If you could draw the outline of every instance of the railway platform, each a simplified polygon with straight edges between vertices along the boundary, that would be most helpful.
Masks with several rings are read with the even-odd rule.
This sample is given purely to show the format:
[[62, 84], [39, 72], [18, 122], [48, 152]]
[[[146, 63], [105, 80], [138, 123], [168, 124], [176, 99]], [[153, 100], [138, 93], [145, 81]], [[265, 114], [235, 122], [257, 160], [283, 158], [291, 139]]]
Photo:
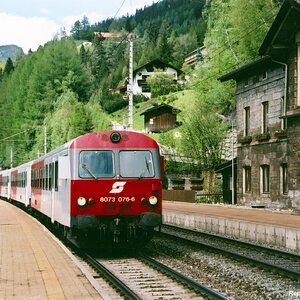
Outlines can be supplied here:
[[216, 205], [193, 203], [167, 201], [163, 201], [163, 223], [185, 227], [202, 231], [210, 232], [256, 242], [282, 247], [293, 251], [300, 252], [300, 216], [291, 211], [276, 211], [267, 209], [225, 205]]
[[20, 209], [7, 202], [0, 200], [0, 299], [101, 299], [99, 294], [78, 266], [78, 262], [66, 248], [46, 229], [40, 223]]

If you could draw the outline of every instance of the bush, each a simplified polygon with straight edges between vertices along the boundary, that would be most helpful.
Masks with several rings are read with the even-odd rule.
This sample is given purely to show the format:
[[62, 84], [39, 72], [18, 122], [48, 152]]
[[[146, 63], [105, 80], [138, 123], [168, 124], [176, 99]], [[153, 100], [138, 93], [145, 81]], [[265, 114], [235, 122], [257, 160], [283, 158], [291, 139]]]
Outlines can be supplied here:
[[128, 105], [128, 101], [123, 99], [121, 95], [119, 94], [112, 94], [108, 93], [104, 95], [103, 95], [100, 100], [100, 103], [103, 109], [108, 113], [112, 113], [127, 106]]

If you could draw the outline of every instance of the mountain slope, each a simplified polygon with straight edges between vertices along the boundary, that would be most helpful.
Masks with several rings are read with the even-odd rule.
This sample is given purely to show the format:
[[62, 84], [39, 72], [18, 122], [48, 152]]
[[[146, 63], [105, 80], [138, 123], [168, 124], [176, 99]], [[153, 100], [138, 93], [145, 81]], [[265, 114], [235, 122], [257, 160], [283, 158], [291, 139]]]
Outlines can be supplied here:
[[15, 60], [18, 55], [23, 55], [24, 53], [21, 47], [14, 45], [2, 45], [4, 46], [0, 46], [0, 62], [6, 62], [6, 61], [9, 57], [13, 60]]

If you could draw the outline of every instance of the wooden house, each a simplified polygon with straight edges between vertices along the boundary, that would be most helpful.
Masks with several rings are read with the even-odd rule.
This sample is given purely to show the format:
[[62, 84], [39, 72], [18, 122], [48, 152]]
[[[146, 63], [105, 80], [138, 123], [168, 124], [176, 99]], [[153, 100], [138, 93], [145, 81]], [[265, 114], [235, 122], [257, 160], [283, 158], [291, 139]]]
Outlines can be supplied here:
[[150, 133], [159, 133], [167, 131], [174, 128], [178, 125], [177, 120], [177, 115], [181, 110], [178, 109], [171, 106], [167, 104], [160, 104], [162, 105], [155, 106], [148, 109], [140, 114], [140, 115], [144, 115], [144, 126], [145, 132]]

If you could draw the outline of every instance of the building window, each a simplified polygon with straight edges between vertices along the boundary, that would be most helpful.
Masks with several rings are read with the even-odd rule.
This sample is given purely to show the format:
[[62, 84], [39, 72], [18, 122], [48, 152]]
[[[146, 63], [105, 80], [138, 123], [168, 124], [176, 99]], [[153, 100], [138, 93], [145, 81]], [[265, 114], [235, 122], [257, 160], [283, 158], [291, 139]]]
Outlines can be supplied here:
[[269, 193], [270, 191], [270, 166], [268, 165], [262, 165], [261, 168], [261, 187], [262, 193]]
[[257, 75], [253, 77], [253, 84], [255, 84], [259, 82], [259, 75]]
[[244, 110], [244, 134], [245, 136], [249, 135], [250, 131], [250, 107], [245, 107]]
[[268, 102], [263, 102], [262, 105], [262, 133], [265, 133], [269, 131], [268, 124]]
[[282, 164], [281, 167], [281, 193], [285, 195], [288, 194], [288, 190], [287, 173], [287, 164]]
[[286, 115], [285, 110], [285, 98], [284, 95], [281, 99], [281, 113], [284, 118], [281, 119], [281, 129], [285, 130], [287, 127], [287, 120], [284, 116]]
[[244, 166], [244, 192], [246, 193], [250, 193], [251, 191], [251, 168], [250, 166], [246, 166], [245, 168]]
[[266, 80], [267, 78], [267, 71], [264, 71], [262, 74], [262, 80]]
[[[298, 45], [298, 49], [297, 53], [298, 51], [297, 60], [297, 74], [300, 74], [300, 45]], [[300, 80], [298, 80], [297, 93], [297, 106], [300, 106]]]

